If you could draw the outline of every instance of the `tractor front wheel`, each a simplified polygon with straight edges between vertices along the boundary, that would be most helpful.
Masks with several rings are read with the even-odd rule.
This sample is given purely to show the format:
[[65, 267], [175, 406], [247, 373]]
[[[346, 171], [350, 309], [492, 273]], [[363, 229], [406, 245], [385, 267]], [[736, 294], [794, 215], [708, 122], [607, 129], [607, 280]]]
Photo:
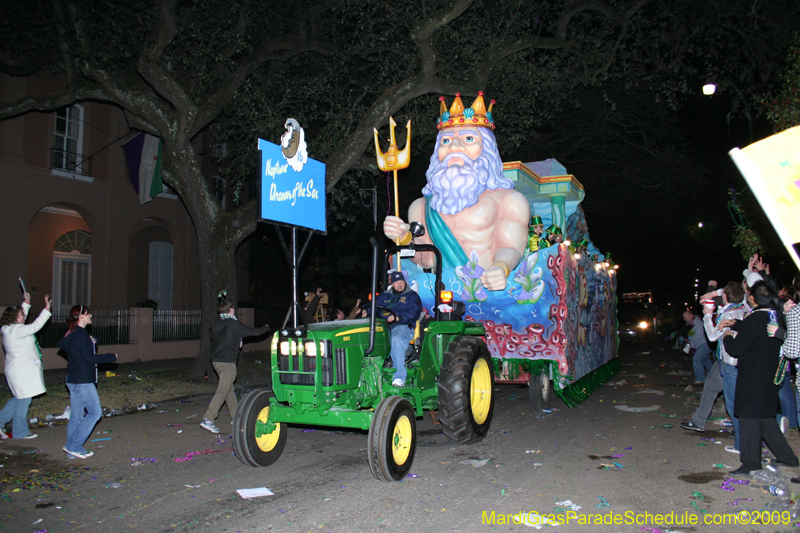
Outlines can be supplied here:
[[285, 446], [287, 435], [287, 429], [285, 424], [277, 423], [272, 433], [265, 433], [265, 426], [269, 418], [271, 391], [260, 389], [250, 392], [239, 405], [236, 412], [234, 420], [233, 445], [237, 458], [246, 465], [254, 467], [268, 466], [275, 462], [280, 456]]
[[415, 454], [416, 442], [416, 420], [414, 411], [408, 400], [398, 396], [391, 396], [381, 401], [374, 413], [369, 431], [367, 450], [369, 466], [374, 477], [382, 481], [398, 481], [406, 477], [411, 468]]
[[491, 359], [485, 344], [479, 338], [461, 337], [450, 343], [448, 351], [444, 353], [438, 384], [439, 415], [444, 434], [452, 441], [464, 444], [474, 444], [483, 439], [488, 432], [493, 414], [494, 400], [493, 394], [494, 374]]

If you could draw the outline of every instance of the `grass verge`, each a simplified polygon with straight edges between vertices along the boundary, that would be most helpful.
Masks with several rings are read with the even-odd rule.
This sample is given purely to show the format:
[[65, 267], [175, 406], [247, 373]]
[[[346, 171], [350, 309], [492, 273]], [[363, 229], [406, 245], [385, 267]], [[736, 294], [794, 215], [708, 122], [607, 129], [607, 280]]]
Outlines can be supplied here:
[[[123, 411], [133, 410], [144, 404], [158, 403], [195, 394], [213, 394], [216, 388], [216, 383], [211, 381], [191, 382], [185, 379], [185, 368], [176, 367], [153, 370], [145, 373], [133, 371], [127, 374], [119, 372], [113, 377], [107, 377], [105, 373], [100, 373], [97, 387], [101, 405], [105, 408]], [[38, 418], [40, 423], [45, 422], [48, 414], [55, 416], [62, 414], [70, 402], [69, 392], [64, 383], [57, 385], [49, 385], [47, 393], [32, 400], [29, 410], [29, 418]], [[6, 390], [0, 396], [0, 406], [4, 405], [11, 397], [10, 391]]]

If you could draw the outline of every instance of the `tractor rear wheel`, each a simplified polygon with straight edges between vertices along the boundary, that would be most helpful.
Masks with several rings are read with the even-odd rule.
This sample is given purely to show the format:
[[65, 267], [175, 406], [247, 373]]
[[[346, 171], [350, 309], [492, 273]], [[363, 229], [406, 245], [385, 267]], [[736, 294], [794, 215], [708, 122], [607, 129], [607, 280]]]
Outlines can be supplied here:
[[529, 380], [529, 394], [531, 403], [534, 408], [539, 409], [546, 408], [551, 401], [554, 393], [552, 383], [547, 374], [543, 372], [537, 375], [531, 374]]
[[264, 389], [251, 391], [239, 405], [235, 414], [233, 438], [234, 450], [238, 459], [244, 464], [254, 467], [268, 466], [275, 462], [280, 456], [285, 446], [287, 435], [287, 429], [285, 424], [277, 423], [272, 433], [264, 433], [262, 425], [267, 423], [269, 417], [271, 392]]
[[459, 337], [450, 344], [448, 351], [444, 353], [438, 384], [439, 415], [444, 434], [452, 441], [464, 444], [474, 444], [483, 439], [488, 432], [493, 414], [494, 400], [493, 392], [494, 380], [493, 366], [486, 346], [480, 339], [471, 337]]
[[406, 477], [411, 468], [415, 454], [416, 442], [416, 420], [414, 411], [410, 403], [405, 399], [399, 396], [391, 396], [381, 401], [374, 413], [369, 431], [367, 452], [369, 465], [374, 477], [382, 481], [398, 481]]

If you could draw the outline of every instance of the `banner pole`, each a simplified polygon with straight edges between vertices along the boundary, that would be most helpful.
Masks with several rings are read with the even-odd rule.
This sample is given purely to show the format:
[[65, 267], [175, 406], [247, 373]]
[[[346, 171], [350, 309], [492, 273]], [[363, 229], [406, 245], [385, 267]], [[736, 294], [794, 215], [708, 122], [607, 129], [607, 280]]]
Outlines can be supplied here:
[[293, 297], [293, 328], [297, 330], [298, 324], [298, 319], [297, 312], [299, 304], [298, 299], [298, 290], [297, 267], [297, 229], [294, 225], [291, 229], [292, 249], [292, 275]]

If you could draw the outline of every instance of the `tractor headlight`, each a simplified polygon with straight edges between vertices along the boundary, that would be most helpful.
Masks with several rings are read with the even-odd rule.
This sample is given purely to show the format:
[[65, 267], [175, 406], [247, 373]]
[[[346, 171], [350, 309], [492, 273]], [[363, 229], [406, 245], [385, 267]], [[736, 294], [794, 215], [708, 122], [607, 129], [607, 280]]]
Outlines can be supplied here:
[[283, 341], [279, 343], [280, 351], [280, 355], [285, 356], [296, 355], [297, 351], [297, 347], [295, 342], [291, 341]]
[[317, 349], [316, 344], [313, 340], [311, 341], [307, 341], [304, 343], [305, 355], [309, 357], [316, 357], [317, 353]]
[[328, 350], [327, 345], [324, 341], [320, 341], [318, 344], [312, 340], [307, 340], [304, 345], [305, 351], [305, 355], [311, 357], [316, 357], [318, 353], [323, 357], [328, 357]]

